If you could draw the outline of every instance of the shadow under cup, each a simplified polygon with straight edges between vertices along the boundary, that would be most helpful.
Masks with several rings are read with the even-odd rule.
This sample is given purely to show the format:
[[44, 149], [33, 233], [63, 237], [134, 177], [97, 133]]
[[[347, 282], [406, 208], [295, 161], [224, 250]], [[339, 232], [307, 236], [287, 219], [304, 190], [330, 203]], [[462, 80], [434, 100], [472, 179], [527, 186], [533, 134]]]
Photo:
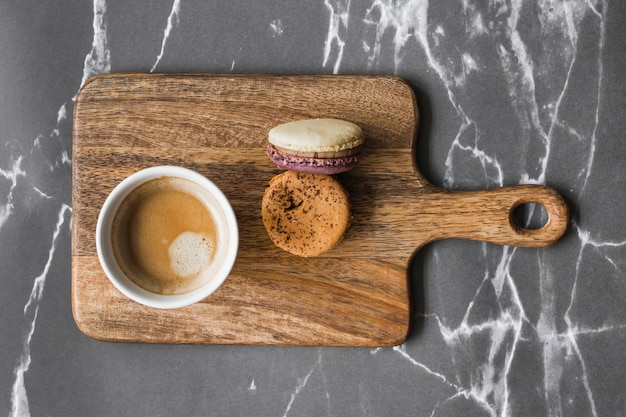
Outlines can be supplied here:
[[[119, 183], [107, 198], [100, 212], [96, 229], [96, 243], [98, 256], [102, 267], [108, 278], [116, 288], [129, 298], [144, 305], [156, 308], [178, 308], [201, 301], [217, 290], [229, 275], [237, 255], [239, 241], [237, 221], [229, 201], [215, 184], [201, 174], [183, 167], [169, 166], [157, 166], [138, 171]], [[201, 188], [202, 200], [210, 213], [214, 224], [217, 238], [214, 254], [207, 268], [211, 275], [201, 286], [188, 292], [170, 295], [150, 291], [140, 286], [131, 279], [120, 265], [115, 255], [113, 240], [119, 237], [112, 233], [116, 215], [125, 199], [139, 187], [153, 180], [170, 178], [186, 180]]]

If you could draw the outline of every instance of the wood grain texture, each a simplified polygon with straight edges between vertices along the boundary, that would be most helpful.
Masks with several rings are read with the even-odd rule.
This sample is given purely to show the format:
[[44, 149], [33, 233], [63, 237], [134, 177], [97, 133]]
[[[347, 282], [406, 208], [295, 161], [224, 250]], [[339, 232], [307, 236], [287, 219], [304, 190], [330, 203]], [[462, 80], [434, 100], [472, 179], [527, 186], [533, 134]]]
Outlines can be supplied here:
[[[551, 245], [563, 234], [568, 222], [567, 206], [555, 190], [540, 186], [518, 186], [474, 192], [450, 192], [430, 185], [415, 168], [413, 146], [419, 121], [414, 92], [401, 78], [381, 76], [297, 76], [181, 74], [169, 75], [120, 74], [97, 77], [85, 85], [77, 97], [74, 113], [73, 177], [72, 301], [75, 320], [83, 332], [97, 339], [128, 342], [372, 346], [390, 346], [402, 343], [408, 334], [410, 313], [407, 266], [414, 252], [429, 241], [454, 237], [483, 240], [503, 244], [539, 247]], [[131, 173], [146, 167], [165, 164], [189, 167], [212, 179], [225, 193], [234, 208], [240, 226], [240, 251], [234, 268], [225, 285], [201, 303], [181, 309], [162, 311], [142, 306], [125, 298], [109, 283], [98, 262], [95, 249], [95, 225], [100, 207], [113, 187]], [[310, 117], [338, 117], [361, 125], [367, 138], [361, 166], [338, 177], [351, 195], [353, 222], [341, 244], [317, 258], [297, 258], [274, 247], [262, 225], [260, 209], [263, 192], [271, 178], [281, 172], [269, 162], [264, 150], [269, 129], [280, 123]], [[550, 215], [547, 224], [538, 230], [521, 229], [510, 219], [515, 206], [529, 202], [541, 203]]]

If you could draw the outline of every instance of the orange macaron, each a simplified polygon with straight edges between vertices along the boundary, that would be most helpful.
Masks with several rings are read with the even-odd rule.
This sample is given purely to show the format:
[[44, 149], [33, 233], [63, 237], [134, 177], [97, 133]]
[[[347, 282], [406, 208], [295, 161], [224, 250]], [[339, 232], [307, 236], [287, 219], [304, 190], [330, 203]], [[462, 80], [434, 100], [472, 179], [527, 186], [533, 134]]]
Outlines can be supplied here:
[[350, 203], [347, 192], [341, 183], [330, 175], [305, 173], [293, 171], [287, 171], [271, 179], [268, 187], [264, 192], [261, 211], [263, 223], [270, 238], [276, 246], [292, 254], [304, 257], [316, 256], [331, 249], [341, 241], [351, 222]]

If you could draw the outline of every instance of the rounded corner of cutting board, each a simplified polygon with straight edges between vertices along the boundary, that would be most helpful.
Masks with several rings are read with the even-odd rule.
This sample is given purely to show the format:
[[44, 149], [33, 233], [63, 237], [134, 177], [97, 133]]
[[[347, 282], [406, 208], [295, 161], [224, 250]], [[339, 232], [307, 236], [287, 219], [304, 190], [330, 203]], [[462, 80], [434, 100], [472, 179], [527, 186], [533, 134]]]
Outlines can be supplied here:
[[89, 313], [88, 309], [72, 294], [72, 312], [75, 324], [80, 331], [89, 338], [100, 341], [110, 341], [108, 333], [95, 324], [96, 322], [88, 317]]
[[96, 75], [86, 80], [80, 87], [76, 95], [76, 102], [79, 102], [82, 97], [89, 92], [92, 88], [97, 88], [99, 84], [107, 79], [118, 76], [115, 74], [99, 74], [101, 75]]

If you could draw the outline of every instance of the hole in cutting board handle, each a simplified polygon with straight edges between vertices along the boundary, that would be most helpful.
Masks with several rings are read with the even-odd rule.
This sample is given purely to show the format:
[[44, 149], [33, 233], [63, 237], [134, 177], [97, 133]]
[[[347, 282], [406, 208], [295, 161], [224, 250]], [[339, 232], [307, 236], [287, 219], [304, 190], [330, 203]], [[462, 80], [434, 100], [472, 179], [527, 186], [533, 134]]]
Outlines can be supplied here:
[[508, 190], [512, 199], [509, 214], [509, 224], [513, 231], [513, 241], [517, 246], [536, 247], [544, 247], [552, 245], [565, 233], [569, 220], [569, 209], [563, 197], [554, 189], [539, 185], [519, 185], [510, 187], [505, 187], [501, 190]]
[[527, 203], [522, 203], [514, 207], [511, 212], [511, 220], [516, 227], [529, 230], [536, 230], [540, 229], [546, 225], [549, 219], [548, 213], [544, 205], [538, 202], [525, 202]]
[[[436, 201], [443, 207], [447, 207], [436, 217], [431, 219], [439, 238], [456, 237], [513, 246], [534, 247], [546, 247], [552, 245], [565, 233], [569, 220], [569, 210], [563, 197], [555, 190], [545, 186], [528, 184], [509, 186], [477, 191], [448, 192], [437, 195]], [[544, 221], [539, 224], [524, 219], [524, 214], [533, 209]]]

